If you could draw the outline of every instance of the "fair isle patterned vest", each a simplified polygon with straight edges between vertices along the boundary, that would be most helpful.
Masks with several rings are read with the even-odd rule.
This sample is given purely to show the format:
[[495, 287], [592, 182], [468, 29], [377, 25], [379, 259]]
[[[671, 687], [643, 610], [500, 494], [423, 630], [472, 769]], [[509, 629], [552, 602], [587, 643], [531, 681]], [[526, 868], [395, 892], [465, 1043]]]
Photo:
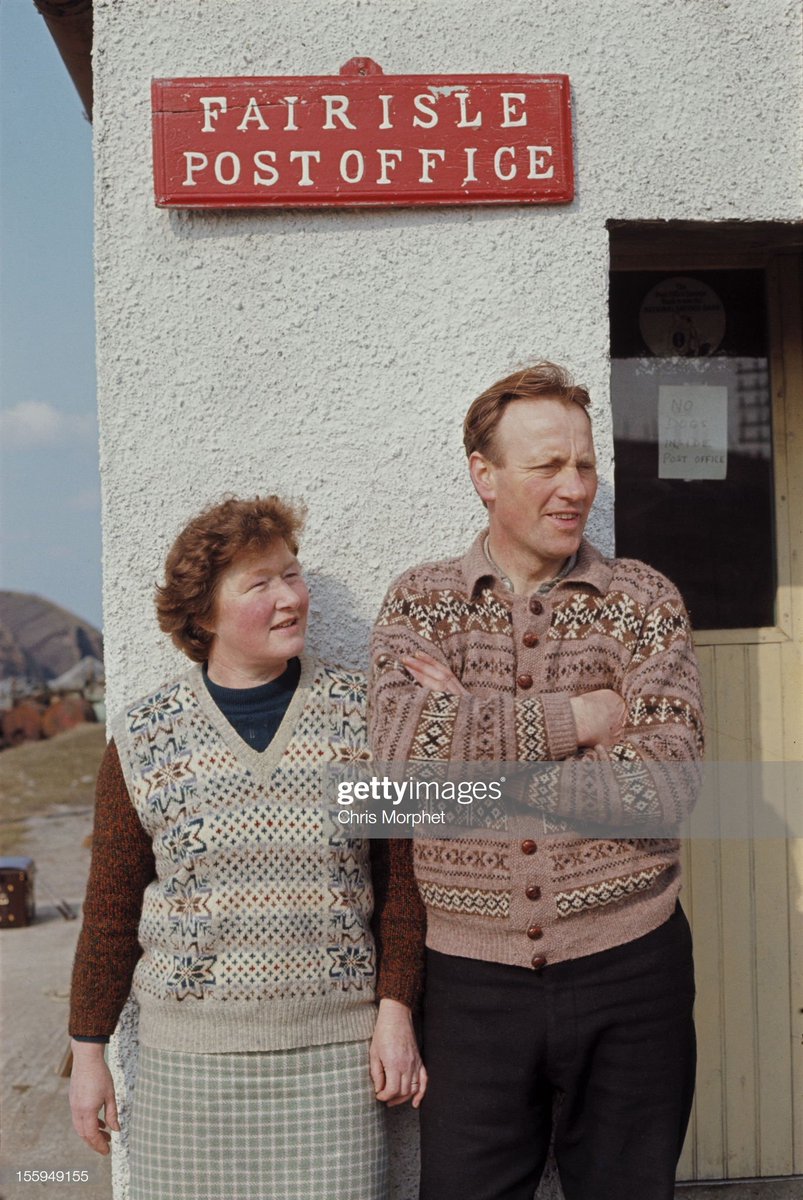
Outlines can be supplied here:
[[367, 842], [347, 837], [323, 802], [322, 768], [327, 764], [368, 758], [365, 728], [365, 684], [363, 676], [303, 659], [299, 684], [275, 737], [262, 754], [243, 741], [212, 701], [198, 667], [131, 707], [113, 723], [113, 732], [132, 802], [153, 843], [158, 878], [146, 888], [139, 931], [143, 951], [132, 986], [140, 1005], [140, 1040], [155, 1048], [204, 1053], [268, 1050], [369, 1038], [374, 1025], [375, 952], [369, 925], [373, 904]]

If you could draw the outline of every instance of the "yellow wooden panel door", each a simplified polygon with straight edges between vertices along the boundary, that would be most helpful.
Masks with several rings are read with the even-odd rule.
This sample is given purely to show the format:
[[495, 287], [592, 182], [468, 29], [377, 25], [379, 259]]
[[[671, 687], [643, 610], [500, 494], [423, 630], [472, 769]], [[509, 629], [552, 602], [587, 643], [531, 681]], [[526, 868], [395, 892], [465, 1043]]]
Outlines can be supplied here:
[[[799, 258], [789, 255], [769, 266], [772, 300], [778, 580], [777, 628], [702, 635], [699, 650], [706, 705], [707, 756], [721, 815], [740, 803], [755, 814], [765, 800], [786, 816], [788, 836], [706, 839], [691, 837], [684, 848], [686, 874], [683, 901], [689, 915], [695, 941], [698, 998], [696, 1008], [699, 1051], [697, 1094], [678, 1176], [683, 1179], [729, 1179], [803, 1174], [803, 840], [795, 839], [803, 795], [803, 360]], [[736, 798], [716, 763], [768, 763], [749, 797]]]

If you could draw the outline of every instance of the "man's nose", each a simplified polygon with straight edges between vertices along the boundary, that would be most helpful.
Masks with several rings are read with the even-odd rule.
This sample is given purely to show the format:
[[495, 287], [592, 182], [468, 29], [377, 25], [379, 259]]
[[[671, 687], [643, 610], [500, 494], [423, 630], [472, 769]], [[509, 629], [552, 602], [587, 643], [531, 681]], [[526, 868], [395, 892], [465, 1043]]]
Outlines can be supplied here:
[[581, 500], [585, 497], [587, 490], [586, 482], [577, 467], [566, 466], [561, 473], [559, 484], [560, 495], [576, 500]]

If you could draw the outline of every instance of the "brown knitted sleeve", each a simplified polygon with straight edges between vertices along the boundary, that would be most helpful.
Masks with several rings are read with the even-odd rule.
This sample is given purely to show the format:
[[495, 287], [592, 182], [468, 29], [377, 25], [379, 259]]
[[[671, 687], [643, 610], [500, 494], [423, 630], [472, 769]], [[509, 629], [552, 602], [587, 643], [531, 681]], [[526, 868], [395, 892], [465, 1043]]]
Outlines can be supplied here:
[[426, 911], [414, 878], [411, 838], [398, 838], [389, 840], [372, 840], [371, 845], [371, 860], [375, 905], [372, 923], [378, 958], [377, 997], [396, 1000], [413, 1009], [418, 1005], [423, 988]]
[[72, 1036], [98, 1038], [111, 1035], [128, 996], [135, 967], [141, 953], [137, 933], [145, 887], [155, 878], [155, 865], [150, 839], [141, 825], [129, 796], [115, 745], [109, 742], [97, 778], [91, 866], [83, 912], [83, 924], [74, 961], [71, 995], [69, 1031]]

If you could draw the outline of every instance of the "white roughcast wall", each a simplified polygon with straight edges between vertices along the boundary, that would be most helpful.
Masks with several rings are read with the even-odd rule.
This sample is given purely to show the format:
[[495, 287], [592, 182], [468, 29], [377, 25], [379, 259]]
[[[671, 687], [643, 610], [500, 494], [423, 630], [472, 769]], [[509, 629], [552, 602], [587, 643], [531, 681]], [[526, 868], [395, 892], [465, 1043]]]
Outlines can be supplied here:
[[[312, 649], [346, 664], [365, 665], [369, 628], [388, 582], [413, 561], [461, 552], [482, 523], [482, 510], [467, 481], [460, 432], [466, 406], [485, 386], [527, 360], [544, 356], [569, 365], [592, 392], [602, 483], [590, 532], [602, 549], [612, 549], [612, 452], [608, 392], [607, 219], [800, 220], [798, 99], [802, 72], [798, 0], [501, 0], [308, 0], [298, 5], [266, 0], [95, 0], [95, 102], [98, 362], [104, 516], [105, 632], [110, 711], [161, 681], [182, 662], [157, 630], [151, 595], [170, 541], [189, 516], [224, 493], [278, 492], [306, 499], [310, 516], [301, 554], [313, 591]], [[149, 84], [153, 76], [332, 74], [354, 55], [373, 57], [388, 74], [558, 72], [571, 76], [578, 194], [570, 206], [263, 213], [168, 212], [153, 206]], [[117, 1154], [116, 1196], [127, 1195], [125, 1152]], [[412, 1166], [395, 1199], [413, 1197]], [[130, 1055], [132, 1033], [117, 1040]]]

